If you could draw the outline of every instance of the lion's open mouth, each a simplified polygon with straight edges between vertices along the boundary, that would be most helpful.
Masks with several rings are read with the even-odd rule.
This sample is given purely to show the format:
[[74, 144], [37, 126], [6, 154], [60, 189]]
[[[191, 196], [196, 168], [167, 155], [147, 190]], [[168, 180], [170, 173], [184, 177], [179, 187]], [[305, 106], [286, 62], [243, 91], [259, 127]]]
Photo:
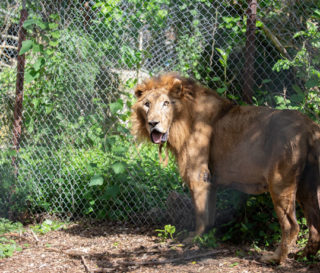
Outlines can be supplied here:
[[152, 130], [151, 134], [151, 138], [152, 142], [156, 144], [160, 144], [166, 142], [168, 139], [168, 132], [164, 133], [162, 133], [158, 131], [155, 129], [153, 130]]

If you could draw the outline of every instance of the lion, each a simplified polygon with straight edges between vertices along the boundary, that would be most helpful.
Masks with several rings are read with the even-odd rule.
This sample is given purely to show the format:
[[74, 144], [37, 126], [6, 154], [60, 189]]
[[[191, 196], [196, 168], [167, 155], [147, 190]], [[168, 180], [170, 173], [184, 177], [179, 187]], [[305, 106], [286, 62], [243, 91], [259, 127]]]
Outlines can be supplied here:
[[260, 194], [268, 191], [271, 195], [275, 211], [278, 217], [281, 229], [281, 242], [273, 254], [265, 253], [261, 258], [263, 262], [283, 263], [286, 259], [291, 247], [295, 244], [299, 230], [295, 212], [297, 199], [303, 210], [309, 227], [309, 238], [303, 254], [308, 256], [316, 254], [320, 246], [320, 126], [302, 113], [292, 110], [278, 110], [260, 106], [239, 106], [220, 96], [214, 91], [193, 80], [172, 72], [150, 78], [137, 85], [135, 92], [137, 100], [132, 107], [132, 134], [142, 140], [150, 141], [162, 147], [165, 143], [176, 159], [181, 177], [188, 186], [194, 203], [196, 218], [196, 230], [191, 236], [201, 235], [214, 225], [216, 210], [216, 195], [218, 186], [227, 186], [249, 194]]

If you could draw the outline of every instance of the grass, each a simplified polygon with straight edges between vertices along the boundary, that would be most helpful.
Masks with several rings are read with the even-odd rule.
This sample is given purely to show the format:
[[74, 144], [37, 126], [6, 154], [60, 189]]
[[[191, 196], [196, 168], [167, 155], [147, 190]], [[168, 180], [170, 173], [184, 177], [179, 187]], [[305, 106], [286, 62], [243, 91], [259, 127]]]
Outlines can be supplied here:
[[16, 251], [20, 251], [23, 249], [18, 245], [17, 245], [15, 241], [11, 239], [6, 238], [4, 235], [11, 232], [22, 231], [23, 227], [21, 223], [15, 223], [3, 218], [0, 218], [0, 259], [2, 258], [11, 257]]
[[[9, 257], [13, 256], [15, 252], [20, 251], [24, 248], [29, 247], [29, 244], [23, 244], [21, 247], [15, 240], [8, 238], [10, 233], [17, 232], [21, 233], [27, 230], [25, 228], [21, 223], [17, 222], [12, 222], [4, 218], [0, 218], [0, 259]], [[36, 233], [40, 234], [44, 234], [48, 232], [58, 230], [66, 227], [67, 224], [64, 222], [54, 221], [47, 219], [43, 223], [30, 226], [30, 229]]]

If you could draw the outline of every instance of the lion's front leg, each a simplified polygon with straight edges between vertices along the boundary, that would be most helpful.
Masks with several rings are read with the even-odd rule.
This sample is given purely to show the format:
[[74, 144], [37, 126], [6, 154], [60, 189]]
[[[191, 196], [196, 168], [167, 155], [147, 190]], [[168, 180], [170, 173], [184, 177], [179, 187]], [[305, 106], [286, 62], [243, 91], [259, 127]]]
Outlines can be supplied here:
[[209, 181], [200, 181], [190, 182], [190, 189], [195, 208], [196, 218], [196, 225], [195, 236], [200, 235], [207, 231], [213, 227], [215, 221], [216, 209], [216, 195], [217, 189], [215, 185]]
[[194, 131], [190, 137], [187, 146], [187, 178], [195, 208], [196, 216], [196, 230], [195, 235], [200, 235], [214, 225], [216, 206], [216, 186], [211, 179], [212, 175], [208, 167], [209, 165], [209, 159], [210, 143], [212, 132], [212, 128], [207, 124], [201, 121], [194, 123]]

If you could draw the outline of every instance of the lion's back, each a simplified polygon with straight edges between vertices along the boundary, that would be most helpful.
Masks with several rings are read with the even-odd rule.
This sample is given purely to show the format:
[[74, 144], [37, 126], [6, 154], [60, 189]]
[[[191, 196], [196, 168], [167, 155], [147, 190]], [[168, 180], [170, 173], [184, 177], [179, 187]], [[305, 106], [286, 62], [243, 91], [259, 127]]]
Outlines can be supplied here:
[[313, 126], [313, 121], [296, 111], [286, 110], [275, 110], [270, 108], [249, 106], [244, 108], [240, 107], [232, 111], [214, 125], [215, 128], [211, 148], [211, 168], [220, 178], [223, 184], [235, 186], [238, 185], [250, 185], [249, 189], [255, 189], [254, 185], [256, 185], [256, 193], [266, 191], [268, 177], [271, 171], [280, 166], [284, 168], [289, 165], [302, 170], [308, 154], [308, 144], [310, 136], [312, 132], [310, 128]]

